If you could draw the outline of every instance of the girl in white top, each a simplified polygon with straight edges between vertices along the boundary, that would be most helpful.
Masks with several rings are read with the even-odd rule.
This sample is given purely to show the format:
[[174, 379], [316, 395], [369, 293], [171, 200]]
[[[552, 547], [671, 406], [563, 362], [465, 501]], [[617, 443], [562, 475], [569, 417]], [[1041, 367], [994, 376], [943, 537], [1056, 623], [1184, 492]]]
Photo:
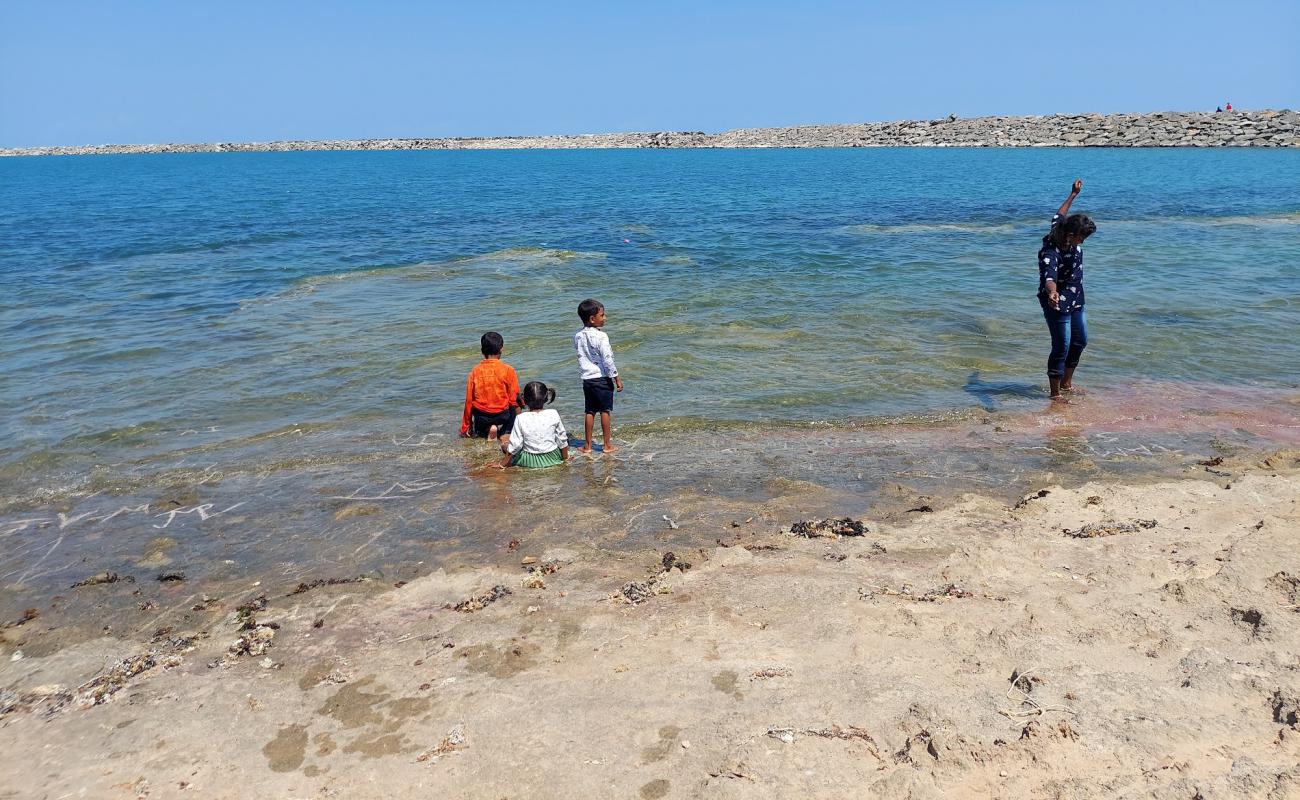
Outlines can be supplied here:
[[497, 466], [503, 469], [515, 465], [525, 468], [540, 468], [564, 464], [568, 459], [568, 436], [557, 411], [543, 407], [548, 403], [554, 402], [557, 393], [541, 382], [534, 381], [527, 384], [522, 393], [523, 403], [528, 409], [517, 415], [504, 456]]

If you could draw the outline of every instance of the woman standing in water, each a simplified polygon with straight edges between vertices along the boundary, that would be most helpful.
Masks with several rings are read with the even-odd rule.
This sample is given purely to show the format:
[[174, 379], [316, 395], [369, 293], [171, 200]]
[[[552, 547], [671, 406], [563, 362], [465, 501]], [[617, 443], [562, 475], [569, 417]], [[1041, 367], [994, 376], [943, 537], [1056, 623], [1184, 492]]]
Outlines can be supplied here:
[[1075, 180], [1069, 195], [1052, 218], [1051, 228], [1038, 253], [1039, 280], [1038, 295], [1051, 338], [1051, 349], [1048, 361], [1048, 374], [1051, 399], [1064, 400], [1063, 393], [1079, 392], [1073, 385], [1073, 375], [1088, 341], [1083, 283], [1083, 256], [1081, 245], [1086, 238], [1096, 231], [1096, 224], [1085, 214], [1068, 215], [1071, 204], [1081, 191], [1083, 180]]

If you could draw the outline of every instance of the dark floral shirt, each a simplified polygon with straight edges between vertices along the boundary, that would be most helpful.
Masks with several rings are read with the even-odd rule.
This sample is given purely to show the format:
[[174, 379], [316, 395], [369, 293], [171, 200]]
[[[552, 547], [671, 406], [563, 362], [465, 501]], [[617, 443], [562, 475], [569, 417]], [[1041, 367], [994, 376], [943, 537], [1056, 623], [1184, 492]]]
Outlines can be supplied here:
[[[1059, 312], [1066, 313], [1082, 309], [1085, 302], [1083, 282], [1083, 253], [1080, 245], [1063, 251], [1055, 246], [1050, 233], [1042, 239], [1042, 246], [1038, 253], [1038, 265], [1040, 276], [1038, 291], [1039, 302], [1045, 310], [1051, 308], [1046, 287], [1046, 280], [1055, 280], [1059, 297]], [[1065, 219], [1057, 213], [1052, 219], [1052, 230]]]

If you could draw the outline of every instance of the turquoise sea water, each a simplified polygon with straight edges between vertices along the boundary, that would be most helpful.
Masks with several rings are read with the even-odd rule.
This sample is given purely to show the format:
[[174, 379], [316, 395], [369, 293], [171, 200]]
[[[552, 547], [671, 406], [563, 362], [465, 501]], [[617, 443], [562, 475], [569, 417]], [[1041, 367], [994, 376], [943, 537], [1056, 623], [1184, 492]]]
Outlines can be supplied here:
[[616, 402], [615, 421], [623, 439], [752, 426], [851, 425], [1041, 407], [1048, 336], [1034, 295], [1038, 241], [1074, 177], [1086, 180], [1075, 210], [1092, 214], [1099, 232], [1085, 245], [1091, 345], [1078, 378], [1103, 388], [1152, 381], [1287, 391], [1300, 382], [1300, 151], [1077, 149], [931, 149], [265, 153], [0, 159], [0, 408], [0, 502], [13, 511], [95, 492], [130, 494], [159, 484], [206, 485], [205, 475], [273, 475], [346, 462], [372, 463], [382, 447], [414, 446], [446, 476], [465, 472], [466, 445], [455, 438], [465, 380], [484, 330], [499, 330], [522, 381], [542, 379], [559, 390], [558, 409], [572, 431], [581, 431], [581, 394], [571, 343], [578, 301], [591, 295], [607, 304], [609, 333], [628, 388]]
[[1045, 331], [1035, 300], [1034, 255], [1047, 220], [1077, 175], [1087, 182], [1076, 207], [1095, 216], [1100, 232], [1086, 245], [1092, 346], [1084, 366], [1090, 381], [1149, 377], [1293, 385], [1300, 373], [1300, 193], [1300, 152], [1221, 150], [891, 150], [296, 153], [0, 160], [0, 278], [4, 284], [0, 464], [73, 465], [92, 446], [100, 459], [127, 457], [153, 433], [188, 431], [205, 442], [238, 440], [297, 424], [365, 427], [374, 419], [454, 421], [482, 331], [498, 329], [523, 380], [542, 379], [559, 388], [561, 413], [575, 421], [580, 402], [571, 343], [577, 301], [592, 295], [608, 305], [610, 335], [630, 389], [619, 398], [618, 420], [838, 420], [970, 406], [980, 382], [1038, 385], [1044, 370]]

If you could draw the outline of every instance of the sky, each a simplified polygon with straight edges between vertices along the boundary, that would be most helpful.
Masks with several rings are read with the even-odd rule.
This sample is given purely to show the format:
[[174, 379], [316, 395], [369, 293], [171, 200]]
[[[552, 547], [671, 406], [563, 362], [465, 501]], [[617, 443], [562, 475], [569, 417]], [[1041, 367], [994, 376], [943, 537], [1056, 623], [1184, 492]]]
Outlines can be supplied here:
[[670, 130], [717, 132], [734, 128], [999, 115], [1211, 109], [1229, 101], [1237, 108], [1300, 108], [1300, 1], [1290, 0], [1073, 2], [882, 2], [678, 0], [643, 2], [387, 1], [84, 2], [0, 0], [0, 147], [87, 144], [518, 135]]

